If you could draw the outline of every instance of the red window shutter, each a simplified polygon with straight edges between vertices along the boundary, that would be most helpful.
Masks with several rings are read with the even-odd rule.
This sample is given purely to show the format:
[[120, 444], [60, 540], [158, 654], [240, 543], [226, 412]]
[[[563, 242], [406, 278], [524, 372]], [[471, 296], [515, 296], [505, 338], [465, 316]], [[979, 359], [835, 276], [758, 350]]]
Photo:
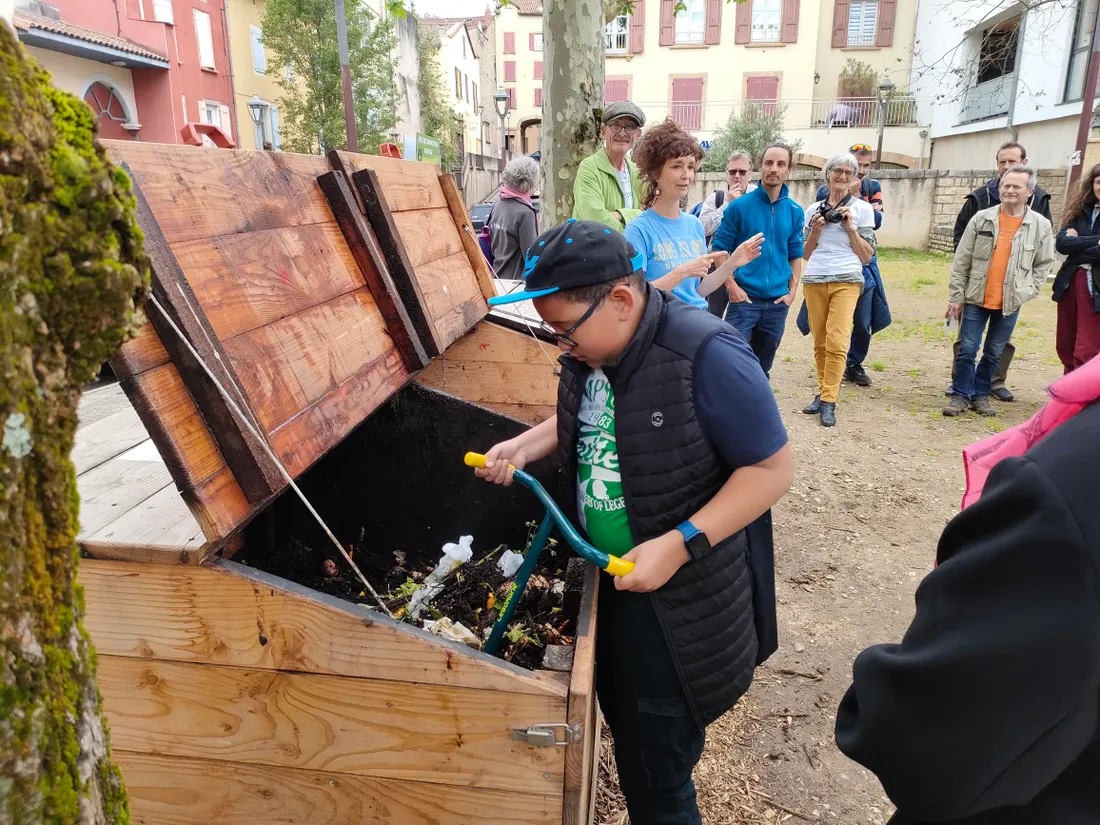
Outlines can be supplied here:
[[534, 61], [534, 71], [533, 80], [543, 80], [543, 61]]
[[644, 31], [645, 27], [644, 0], [635, 0], [633, 5], [629, 22], [629, 52], [635, 54], [639, 54], [643, 52], [644, 48]]
[[536, 88], [534, 91], [534, 105], [541, 108], [543, 101], [543, 90], [540, 88]]
[[716, 45], [720, 43], [721, 34], [722, 10], [725, 0], [706, 0], [706, 15], [705, 38], [704, 42], [709, 45]]
[[793, 43], [797, 42], [798, 36], [800, 5], [800, 0], [783, 0], [782, 10], [780, 42], [787, 43]]
[[834, 11], [832, 41], [832, 48], [842, 48], [847, 47], [850, 7], [850, 0], [834, 0]]
[[516, 90], [514, 87], [506, 88], [506, 90], [508, 97], [509, 106], [512, 110], [516, 108]]
[[516, 54], [515, 43], [515, 32], [504, 32], [504, 45], [503, 52], [506, 54]]
[[674, 121], [686, 130], [697, 130], [701, 128], [702, 100], [703, 80], [699, 78], [677, 78], [672, 80], [672, 99], [670, 107], [670, 114]]
[[613, 79], [605, 81], [605, 105], [615, 102], [628, 100], [628, 81], [625, 79]]
[[504, 80], [507, 82], [516, 82], [516, 61], [504, 61]]
[[529, 33], [529, 48], [530, 52], [535, 50], [535, 33]]
[[735, 36], [735, 44], [747, 44], [751, 42], [752, 0], [744, 0], [736, 3]]
[[674, 16], [675, 0], [660, 0], [660, 16], [659, 45], [664, 46], [671, 46], [674, 42]]
[[887, 47], [892, 46], [895, 24], [897, 0], [879, 0], [876, 44], [880, 47]]

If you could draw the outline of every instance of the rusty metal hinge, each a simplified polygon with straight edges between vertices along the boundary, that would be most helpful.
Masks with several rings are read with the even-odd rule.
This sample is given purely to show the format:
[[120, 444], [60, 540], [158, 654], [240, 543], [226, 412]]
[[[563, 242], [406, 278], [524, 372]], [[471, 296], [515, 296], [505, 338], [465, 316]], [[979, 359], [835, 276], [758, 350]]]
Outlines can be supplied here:
[[[555, 723], [536, 723], [525, 729], [514, 729], [509, 737], [514, 740], [524, 742], [535, 747], [542, 747], [565, 746], [581, 740], [583, 731], [581, 724]], [[559, 728], [561, 732], [561, 739], [557, 738]]]

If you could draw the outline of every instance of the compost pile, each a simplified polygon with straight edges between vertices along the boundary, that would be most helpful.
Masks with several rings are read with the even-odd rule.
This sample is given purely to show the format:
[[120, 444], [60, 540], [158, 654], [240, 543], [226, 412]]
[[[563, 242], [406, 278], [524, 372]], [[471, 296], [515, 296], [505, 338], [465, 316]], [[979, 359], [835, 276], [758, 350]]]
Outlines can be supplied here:
[[[503, 608], [515, 578], [505, 576], [497, 562], [509, 549], [504, 544], [488, 549], [472, 543], [473, 557], [441, 578], [443, 589], [429, 602], [417, 620], [409, 615], [410, 604], [440, 561], [440, 548], [407, 548], [385, 553], [373, 551], [362, 534], [358, 542], [347, 548], [356, 564], [383, 598], [394, 617], [429, 629], [442, 618], [466, 628], [483, 644]], [[497, 656], [529, 669], [545, 667], [543, 660], [547, 647], [573, 645], [585, 564], [552, 539], [543, 551], [512, 616]], [[253, 557], [245, 550], [234, 560], [336, 597], [374, 608], [378, 606], [343, 558], [330, 546], [323, 552], [295, 538], [279, 538], [273, 552]], [[528, 546], [537, 524], [529, 523]], [[525, 553], [528, 548], [512, 548], [513, 552]]]

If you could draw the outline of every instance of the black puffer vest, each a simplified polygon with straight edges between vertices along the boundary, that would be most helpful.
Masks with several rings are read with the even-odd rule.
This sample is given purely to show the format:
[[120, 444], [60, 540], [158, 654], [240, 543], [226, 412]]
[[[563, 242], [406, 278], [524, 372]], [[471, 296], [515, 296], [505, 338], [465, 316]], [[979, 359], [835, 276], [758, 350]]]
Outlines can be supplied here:
[[[722, 320], [649, 287], [648, 302], [636, 335], [615, 366], [603, 367], [614, 391], [616, 441], [626, 509], [635, 545], [660, 536], [691, 517], [717, 493], [732, 473], [713, 448], [695, 412], [693, 385], [695, 355], [709, 338], [731, 329]], [[668, 583], [653, 593], [655, 608], [695, 720], [702, 728], [731, 708], [750, 686], [758, 651], [752, 604], [753, 595], [746, 531], [742, 530], [720, 543], [707, 558], [683, 565]], [[577, 507], [577, 414], [590, 368], [567, 355], [563, 356], [558, 401], [559, 450], [573, 511]]]

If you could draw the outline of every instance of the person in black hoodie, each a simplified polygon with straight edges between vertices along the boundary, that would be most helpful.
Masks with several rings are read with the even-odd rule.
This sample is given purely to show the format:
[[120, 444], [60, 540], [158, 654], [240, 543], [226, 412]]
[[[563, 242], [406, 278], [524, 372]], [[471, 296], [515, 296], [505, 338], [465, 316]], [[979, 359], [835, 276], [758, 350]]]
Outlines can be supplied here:
[[1063, 226], [1056, 239], [1056, 251], [1067, 256], [1054, 281], [1052, 298], [1058, 304], [1057, 317], [1056, 348], [1066, 374], [1086, 363], [1100, 352], [1100, 237], [1100, 163], [1093, 166], [1070, 197], [1063, 214]]
[[[999, 178], [1010, 168], [1027, 163], [1026, 148], [1019, 143], [1012, 141], [1004, 143], [996, 154], [998, 176], [977, 188], [967, 196], [956, 220], [953, 233], [954, 249], [957, 250], [967, 226], [974, 215], [983, 210], [1000, 203], [999, 188]], [[990, 395], [999, 401], [1010, 402], [1014, 400], [1014, 394], [1006, 387], [1007, 373], [1015, 352], [1015, 347], [1010, 341], [1006, 346], [993, 379]], [[1028, 206], [1052, 222], [1050, 207], [1050, 194], [1037, 185], [1029, 199]], [[954, 345], [953, 362], [957, 359], [959, 344], [957, 340]], [[952, 381], [956, 376], [952, 367]], [[946, 394], [952, 395], [950, 387]]]
[[[1100, 465], [1100, 403], [1094, 401], [1018, 456], [996, 461], [978, 500], [949, 523], [940, 540], [937, 565], [916, 590], [916, 616], [900, 644], [877, 645], [866, 650], [854, 661], [854, 683], [841, 702], [836, 721], [836, 743], [845, 754], [874, 772], [898, 810], [890, 825], [949, 823], [958, 825], [1091, 825], [1100, 821], [1100, 508], [1096, 503], [1097, 469]], [[1100, 393], [1099, 376], [1074, 374], [1061, 381], [1087, 378], [1088, 399]], [[1039, 414], [1017, 434], [1030, 442]]]

